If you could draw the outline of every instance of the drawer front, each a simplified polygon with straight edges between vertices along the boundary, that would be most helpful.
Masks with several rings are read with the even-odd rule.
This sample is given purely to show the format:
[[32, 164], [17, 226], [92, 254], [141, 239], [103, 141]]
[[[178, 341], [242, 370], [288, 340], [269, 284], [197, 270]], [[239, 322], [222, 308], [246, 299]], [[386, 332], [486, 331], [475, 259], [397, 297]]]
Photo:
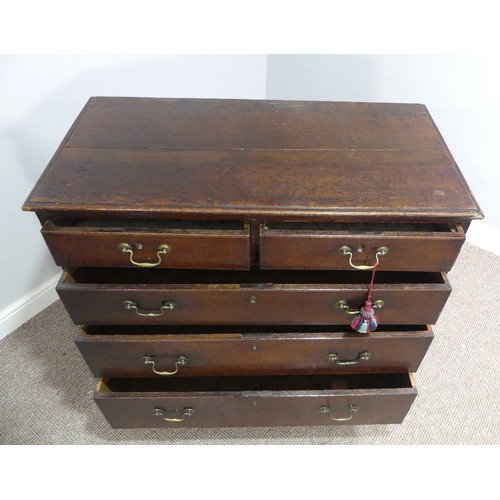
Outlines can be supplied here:
[[[391, 331], [380, 330], [375, 334], [364, 337], [354, 336], [347, 331], [319, 331], [311, 327], [295, 328], [289, 333], [273, 333], [272, 329], [262, 329], [260, 334], [256, 328], [254, 333], [196, 333], [175, 334], [141, 333], [141, 327], [94, 327], [80, 333], [76, 340], [76, 344], [95, 377], [160, 377], [250, 375], [276, 375], [336, 373], [405, 372], [417, 370], [433, 338], [431, 327], [422, 327], [418, 330], [409, 328]], [[204, 329], [184, 329], [199, 332]], [[158, 332], [167, 327], [157, 327]], [[175, 331], [175, 327], [167, 330]]]
[[[66, 273], [56, 289], [70, 316], [75, 324], [286, 324], [316, 324], [341, 325], [350, 324], [355, 313], [365, 302], [367, 291], [367, 284], [313, 284], [291, 283], [268, 284], [263, 288], [255, 284], [218, 283], [162, 284], [96, 283], [74, 282], [70, 273]], [[432, 282], [376, 284], [373, 290], [373, 301], [384, 305], [377, 312], [381, 324], [435, 324], [451, 290], [444, 274], [431, 274], [420, 278], [430, 278]], [[346, 279], [357, 276], [358, 272], [352, 272]], [[85, 272], [79, 278], [85, 279]], [[379, 272], [379, 279], [383, 278]]]
[[42, 235], [57, 265], [64, 267], [88, 266], [93, 267], [136, 267], [177, 268], [234, 269], [248, 269], [250, 265], [250, 238], [249, 227], [241, 225], [241, 229], [228, 229], [198, 230], [188, 227], [184, 229], [158, 229], [154, 231], [137, 230], [131, 231], [124, 223], [123, 227], [103, 228], [72, 226], [57, 226], [49, 222], [42, 229]]
[[[460, 225], [428, 225], [423, 228], [410, 225], [406, 231], [369, 231], [370, 225], [363, 231], [355, 224], [353, 229], [336, 230], [298, 229], [311, 226], [306, 224], [280, 223], [274, 229], [261, 225], [260, 230], [260, 263], [262, 269], [324, 269], [347, 270], [352, 269], [356, 266], [372, 266], [377, 260], [378, 252], [379, 269], [391, 271], [450, 271], [465, 240], [465, 233]], [[323, 227], [314, 224], [312, 228]], [[442, 229], [433, 232], [432, 229]]]
[[112, 428], [118, 428], [262, 426], [390, 424], [401, 423], [409, 410], [417, 394], [411, 374], [381, 374], [369, 376], [356, 375], [336, 376], [262, 377], [179, 378], [167, 379], [100, 379], [93, 397]]

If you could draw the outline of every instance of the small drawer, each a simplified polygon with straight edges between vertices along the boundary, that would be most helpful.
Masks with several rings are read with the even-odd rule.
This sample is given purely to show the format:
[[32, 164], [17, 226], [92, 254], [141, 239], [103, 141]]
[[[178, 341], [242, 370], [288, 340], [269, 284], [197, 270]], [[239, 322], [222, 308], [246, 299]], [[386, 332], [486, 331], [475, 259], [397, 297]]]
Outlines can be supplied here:
[[429, 326], [399, 325], [384, 326], [371, 335], [359, 337], [349, 327], [287, 326], [261, 327], [237, 325], [233, 326], [206, 326], [200, 327], [168, 326], [89, 326], [84, 328], [76, 339], [76, 344], [95, 377], [153, 377], [274, 375], [349, 373], [413, 372], [417, 370], [433, 338], [432, 330]]
[[[64, 273], [56, 289], [74, 323], [94, 325], [131, 324], [272, 324], [290, 325], [307, 324], [349, 324], [366, 299], [371, 273], [367, 271], [186, 271], [159, 269], [155, 270], [95, 268], [75, 268]], [[435, 324], [452, 290], [444, 273], [377, 272], [372, 298], [381, 325], [396, 324]]]
[[41, 231], [47, 245], [57, 265], [64, 267], [77, 267], [82, 266], [101, 267], [190, 268], [223, 269], [248, 269], [250, 265], [250, 229], [248, 224], [236, 221], [213, 221], [94, 219], [46, 220]]
[[155, 378], [123, 378], [99, 379], [93, 398], [113, 428], [194, 427], [277, 426], [311, 426], [356, 424], [392, 424], [401, 423], [409, 410], [417, 394], [412, 374], [400, 374], [354, 375], [319, 375], [248, 377]]
[[378, 260], [380, 270], [403, 271], [445, 272], [451, 269], [465, 240], [465, 233], [461, 225], [457, 224], [349, 223], [314, 223], [270, 222], [260, 226], [260, 264], [262, 269], [324, 269], [347, 270], [372, 266]]

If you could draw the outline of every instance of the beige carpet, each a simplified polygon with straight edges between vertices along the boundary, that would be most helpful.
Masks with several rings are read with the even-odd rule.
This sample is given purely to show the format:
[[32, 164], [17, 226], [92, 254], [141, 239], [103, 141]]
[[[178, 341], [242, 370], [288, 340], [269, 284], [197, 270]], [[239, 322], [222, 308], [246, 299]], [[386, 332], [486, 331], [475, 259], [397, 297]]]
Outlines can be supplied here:
[[72, 324], [60, 302], [55, 303], [0, 342], [0, 444], [500, 444], [500, 313], [500, 257], [466, 243], [454, 269], [449, 275], [453, 292], [435, 328], [436, 337], [415, 377], [420, 392], [403, 425], [264, 428], [115, 430], [110, 428], [92, 400], [94, 379], [73, 343], [78, 328]]

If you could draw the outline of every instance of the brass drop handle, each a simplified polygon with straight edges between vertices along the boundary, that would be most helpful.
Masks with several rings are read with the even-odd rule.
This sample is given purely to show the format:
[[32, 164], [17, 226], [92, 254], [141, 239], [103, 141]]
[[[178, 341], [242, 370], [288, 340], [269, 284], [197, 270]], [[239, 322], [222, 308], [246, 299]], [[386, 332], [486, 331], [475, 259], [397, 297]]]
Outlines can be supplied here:
[[[153, 409], [153, 416], [160, 417], [164, 420], [170, 422], [181, 422], [192, 416], [194, 413], [194, 409], [189, 407], [185, 408], [182, 410], [178, 410], [168, 411], [163, 408], [157, 408], [159, 407]], [[173, 417], [166, 417], [165, 414], [181, 414], [182, 416], [181, 418]]]
[[179, 356], [176, 361], [174, 367], [175, 365], [175, 370], [171, 372], [165, 371], [157, 371], [155, 368], [155, 362], [152, 358], [148, 356], [144, 356], [142, 359], [145, 365], [152, 365], [152, 370], [155, 374], [163, 376], [167, 376], [174, 375], [178, 372], [180, 366], [185, 366], [188, 362], [188, 358], [184, 356]]
[[[360, 310], [360, 308], [351, 308], [348, 303], [344, 300], [339, 300], [334, 306], [340, 309], [343, 309], [346, 314], [354, 315], [359, 314]], [[382, 300], [377, 300], [372, 303], [372, 308], [375, 309], [381, 309], [385, 304], [386, 303]]]
[[175, 306], [173, 302], [167, 301], [162, 302], [162, 305], [159, 310], [150, 310], [141, 308], [138, 303], [130, 300], [125, 300], [123, 304], [125, 310], [134, 310], [137, 315], [144, 317], [156, 317], [163, 316], [167, 310], [173, 310]]
[[379, 265], [379, 257], [387, 255], [389, 252], [389, 248], [385, 246], [382, 246], [376, 249], [375, 257], [376, 261], [374, 265], [355, 265], [352, 261], [353, 257], [353, 253], [351, 247], [344, 245], [339, 248], [338, 253], [343, 256], [349, 256], [349, 265], [353, 268], [359, 270], [373, 270], [374, 267]]
[[157, 250], [157, 254], [158, 260], [155, 262], [138, 262], [133, 259], [133, 255], [134, 251], [132, 245], [125, 243], [119, 243], [118, 248], [121, 252], [125, 254], [129, 254], [129, 258], [130, 262], [136, 266], [145, 268], [149, 268], [156, 267], [160, 265], [162, 261], [162, 256], [170, 252], [172, 247], [166, 244], [162, 244], [158, 246]]
[[340, 417], [342, 418], [334, 417], [332, 415], [331, 410], [329, 406], [324, 406], [320, 407], [320, 412], [324, 414], [329, 414], [330, 419], [334, 421], [348, 421], [352, 419], [353, 418], [353, 414], [360, 410], [358, 406], [353, 404], [349, 404], [348, 407], [349, 413], [349, 417]]
[[344, 366], [349, 365], [353, 365], [357, 364], [362, 361], [367, 361], [371, 359], [371, 353], [364, 351], [365, 352], [360, 352], [356, 358], [352, 360], [340, 360], [338, 353], [332, 353], [328, 354], [327, 359], [333, 362], [338, 365]]

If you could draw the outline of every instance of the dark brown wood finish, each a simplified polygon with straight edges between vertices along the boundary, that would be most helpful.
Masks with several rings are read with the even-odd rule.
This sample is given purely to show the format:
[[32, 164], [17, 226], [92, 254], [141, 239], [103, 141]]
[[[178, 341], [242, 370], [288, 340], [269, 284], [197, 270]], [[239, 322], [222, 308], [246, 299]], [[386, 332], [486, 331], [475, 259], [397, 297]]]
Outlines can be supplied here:
[[[334, 274], [330, 277], [338, 282], [329, 283], [327, 273], [298, 272], [222, 272], [179, 272], [157, 269], [154, 275], [145, 270], [105, 270], [80, 268], [63, 275], [56, 289], [70, 316], [76, 324], [318, 324], [349, 324], [353, 317], [335, 305], [343, 299], [353, 309], [363, 305], [367, 295], [368, 272], [352, 271]], [[385, 301], [383, 308], [377, 313], [382, 324], [435, 324], [452, 290], [445, 275], [438, 273], [385, 273], [379, 272], [372, 299]], [[128, 300], [137, 304], [138, 310], [124, 307]], [[160, 310], [165, 303], [173, 303], [173, 309]]]
[[[484, 216], [425, 106], [409, 104], [199, 99], [160, 99], [96, 97], [89, 100], [22, 207], [35, 213], [43, 226], [42, 233], [56, 263], [66, 268], [56, 289], [74, 323], [85, 326], [75, 342], [95, 376], [102, 376], [93, 398], [113, 427], [179, 427], [385, 424], [402, 422], [417, 394], [411, 372], [417, 369], [434, 336], [429, 325], [436, 323], [451, 291], [445, 272], [453, 267], [471, 221]], [[372, 271], [353, 270], [339, 247], [351, 246], [354, 265], [372, 266], [377, 248], [387, 245], [389, 253], [381, 257], [371, 300], [383, 302], [378, 330], [368, 335], [357, 334], [349, 327], [353, 316], [338, 306], [341, 300], [356, 313], [367, 297]], [[178, 371], [172, 375], [155, 375], [145, 357], [149, 357], [158, 371]], [[122, 252], [118, 245], [125, 243], [133, 249]], [[159, 264], [142, 270], [137, 264]], [[160, 255], [160, 244], [170, 248]]]
[[[417, 141], [425, 149], [441, 147], [441, 140], [433, 128], [425, 106], [417, 104], [395, 104], [267, 100], [215, 99], [150, 99], [97, 97], [91, 100], [85, 119], [80, 122], [77, 129], [67, 143], [68, 147], [176, 149], [217, 149], [221, 150], [238, 149], [329, 149], [334, 147], [363, 149], [378, 148], [390, 149], [400, 147], [409, 150], [415, 149]], [[384, 135], [380, 134], [381, 127], [388, 132]]]
[[[115, 428], [184, 427], [281, 426], [307, 425], [311, 426], [356, 424], [388, 424], [401, 423], [411, 406], [417, 394], [412, 377], [407, 374], [380, 374], [377, 378], [360, 375], [351, 375], [268, 377], [221, 377], [156, 379], [108, 379], [100, 380], [94, 393], [94, 399], [111, 426]], [[331, 418], [346, 419], [353, 415], [350, 420], [336, 421]], [[357, 407], [356, 413], [349, 410], [352, 405]], [[163, 417], [176, 420], [167, 422]]]
[[311, 224], [309, 230], [307, 223], [278, 224], [276, 228], [261, 226], [260, 266], [264, 269], [332, 269], [347, 270], [352, 269], [349, 263], [349, 257], [340, 254], [339, 249], [344, 246], [349, 246], [353, 254], [352, 261], [354, 265], [373, 265], [378, 248], [385, 246], [389, 249], [389, 254], [380, 257], [378, 269], [393, 271], [450, 271], [465, 240], [465, 234], [461, 226], [447, 225], [440, 231], [430, 225], [418, 224], [409, 225], [406, 231], [397, 228], [398, 224], [389, 225], [390, 230], [378, 229], [376, 224], [364, 224], [364, 231], [359, 229], [353, 224]]
[[[124, 224], [109, 222], [106, 227], [57, 226], [48, 221], [42, 229], [42, 235], [57, 265], [65, 267], [90, 266], [125, 267], [140, 267], [130, 262], [130, 255], [121, 251], [118, 245], [122, 243], [128, 243], [133, 249], [133, 261], [140, 263], [161, 263], [156, 267], [165, 268], [244, 269], [250, 269], [250, 227], [241, 225], [241, 229], [182, 229], [132, 230]], [[161, 244], [166, 244], [170, 247], [168, 253], [158, 256], [157, 251]]]
[[[153, 359], [156, 372], [176, 372], [176, 362], [181, 357], [187, 358], [187, 362], [178, 366], [178, 371], [173, 376], [283, 375], [300, 374], [411, 372], [417, 370], [433, 338], [431, 327], [382, 327], [371, 335], [357, 336], [351, 330], [331, 327], [315, 328], [310, 326], [273, 328], [216, 327], [180, 328], [162, 326], [157, 328], [125, 327], [89, 327], [76, 338], [76, 344], [95, 377], [154, 377], [153, 365], [143, 363], [145, 355]], [[360, 359], [361, 353], [369, 353], [369, 359]]]
[[[119, 214], [141, 217], [154, 212], [157, 217], [194, 214], [233, 217], [256, 216], [368, 219], [373, 218], [447, 218], [451, 220], [481, 218], [482, 214], [448, 150], [437, 132], [424, 106], [391, 104], [179, 99], [94, 98], [64, 146], [52, 161], [24, 205], [25, 210]], [[359, 186], [368, 186], [360, 197]]]

